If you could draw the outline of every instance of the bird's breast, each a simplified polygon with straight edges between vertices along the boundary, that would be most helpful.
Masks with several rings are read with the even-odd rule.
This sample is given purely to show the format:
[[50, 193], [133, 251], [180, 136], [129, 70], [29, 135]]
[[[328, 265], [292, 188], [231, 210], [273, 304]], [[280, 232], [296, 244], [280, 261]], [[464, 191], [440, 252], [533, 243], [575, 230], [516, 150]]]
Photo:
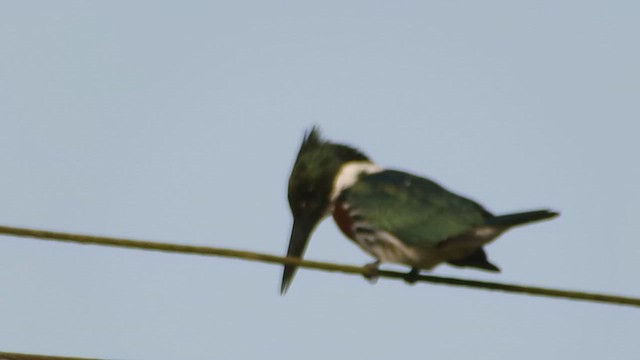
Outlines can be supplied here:
[[341, 201], [337, 201], [334, 205], [332, 214], [335, 222], [343, 233], [349, 238], [354, 239], [353, 220], [349, 212], [349, 207], [347, 203]]

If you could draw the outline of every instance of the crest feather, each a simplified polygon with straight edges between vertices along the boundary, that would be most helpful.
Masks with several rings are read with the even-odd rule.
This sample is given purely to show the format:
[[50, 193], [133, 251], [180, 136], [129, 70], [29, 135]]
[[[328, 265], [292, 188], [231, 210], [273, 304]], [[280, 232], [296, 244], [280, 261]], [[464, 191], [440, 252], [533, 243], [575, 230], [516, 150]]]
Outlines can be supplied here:
[[314, 125], [311, 129], [306, 131], [299, 153], [300, 154], [317, 149], [323, 146], [329, 146], [333, 148], [337, 157], [344, 161], [369, 161], [368, 157], [360, 151], [352, 147], [342, 144], [338, 144], [322, 139], [321, 132], [318, 126]]

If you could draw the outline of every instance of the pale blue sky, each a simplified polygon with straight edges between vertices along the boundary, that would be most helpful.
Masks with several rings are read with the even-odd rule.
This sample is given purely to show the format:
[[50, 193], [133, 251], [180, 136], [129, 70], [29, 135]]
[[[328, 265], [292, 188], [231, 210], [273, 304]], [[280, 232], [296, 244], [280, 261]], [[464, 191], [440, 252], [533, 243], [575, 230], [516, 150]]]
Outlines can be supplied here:
[[[381, 165], [407, 170], [429, 177], [499, 213], [545, 207], [562, 211], [561, 218], [510, 232], [488, 247], [489, 257], [504, 270], [498, 275], [441, 266], [434, 274], [495, 281], [640, 296], [640, 209], [639, 122], [640, 116], [640, 5], [633, 1], [407, 1], [238, 2], [189, 1], [5, 1], [0, 8], [0, 223], [6, 225], [285, 253], [291, 219], [286, 201], [286, 181], [305, 128], [320, 124], [328, 138], [358, 146]], [[279, 296], [280, 267], [230, 260], [43, 242], [2, 236], [0, 243], [0, 350], [119, 359], [391, 359], [418, 358], [463, 359], [635, 359], [640, 351], [640, 310], [633, 308], [380, 280], [375, 286], [358, 277], [301, 270], [286, 297]], [[314, 233], [306, 258], [365, 265], [371, 259], [341, 235], [330, 219]]]

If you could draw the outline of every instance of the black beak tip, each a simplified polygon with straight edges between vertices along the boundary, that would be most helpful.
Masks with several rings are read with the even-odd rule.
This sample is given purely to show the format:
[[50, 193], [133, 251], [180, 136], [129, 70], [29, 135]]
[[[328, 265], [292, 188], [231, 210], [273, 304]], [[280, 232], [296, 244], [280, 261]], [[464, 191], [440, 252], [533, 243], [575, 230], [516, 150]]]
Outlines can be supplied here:
[[[295, 219], [294, 220], [288, 249], [287, 256], [301, 259], [303, 256], [310, 236], [317, 222], [317, 220], [313, 218]], [[280, 290], [282, 296], [286, 293], [295, 275], [297, 268], [295, 265], [285, 265], [284, 268]]]
[[295, 267], [290, 266], [285, 264], [281, 285], [280, 289], [280, 293], [283, 297], [285, 295], [291, 283], [292, 278], [293, 280], [293, 275], [295, 271]]

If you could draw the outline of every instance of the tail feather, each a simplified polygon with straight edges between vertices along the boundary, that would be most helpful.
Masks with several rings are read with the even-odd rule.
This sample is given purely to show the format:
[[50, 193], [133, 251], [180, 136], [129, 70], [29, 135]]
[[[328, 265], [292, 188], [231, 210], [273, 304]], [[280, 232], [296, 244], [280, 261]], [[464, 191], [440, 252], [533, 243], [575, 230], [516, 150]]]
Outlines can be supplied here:
[[539, 210], [535, 211], [532, 211], [510, 214], [491, 217], [487, 222], [488, 225], [505, 226], [511, 227], [552, 218], [557, 216], [560, 214], [554, 211], [548, 210]]
[[468, 256], [464, 258], [455, 260], [449, 260], [448, 263], [455, 266], [466, 267], [471, 267], [485, 270], [493, 272], [500, 272], [500, 269], [495, 265], [488, 261], [487, 256], [483, 248], [481, 247], [474, 252]]

